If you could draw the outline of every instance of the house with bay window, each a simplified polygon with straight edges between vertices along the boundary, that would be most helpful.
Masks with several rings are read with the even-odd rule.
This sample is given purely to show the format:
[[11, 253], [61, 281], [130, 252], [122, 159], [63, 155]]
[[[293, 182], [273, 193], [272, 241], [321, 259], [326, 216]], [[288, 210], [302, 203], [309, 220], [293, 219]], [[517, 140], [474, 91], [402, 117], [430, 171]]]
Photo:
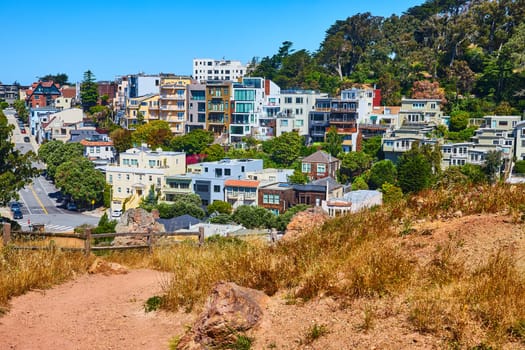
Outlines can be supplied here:
[[341, 161], [337, 158], [332, 156], [328, 153], [320, 150], [302, 159], [302, 173], [306, 174], [310, 181], [328, 177], [336, 178], [336, 174], [340, 167]]

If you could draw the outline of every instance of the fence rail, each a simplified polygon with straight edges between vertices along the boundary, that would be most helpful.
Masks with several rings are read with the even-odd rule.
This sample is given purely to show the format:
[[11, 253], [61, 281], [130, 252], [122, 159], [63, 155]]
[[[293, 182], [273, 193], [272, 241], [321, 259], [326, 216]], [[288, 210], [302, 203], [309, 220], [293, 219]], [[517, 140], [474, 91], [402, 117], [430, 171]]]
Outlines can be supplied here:
[[[42, 250], [58, 248], [65, 250], [82, 251], [87, 255], [94, 251], [122, 250], [129, 249], [151, 249], [158, 243], [156, 238], [165, 237], [197, 237], [199, 246], [204, 243], [204, 227], [199, 227], [199, 232], [137, 232], [115, 233], [108, 233], [92, 234], [89, 228], [83, 234], [75, 233], [60, 233], [44, 232], [22, 231], [11, 231], [11, 226], [8, 222], [3, 225], [2, 239], [4, 247], [9, 244], [17, 237], [27, 237], [32, 240], [36, 239], [49, 237], [54, 238], [71, 238], [84, 241], [83, 248], [67, 247], [59, 247], [55, 244], [48, 246], [27, 246], [13, 245], [11, 248], [23, 250]], [[145, 238], [146, 240], [140, 244], [113, 246], [97, 246], [93, 244], [93, 240], [104, 238], [118, 237], [131, 236], [137, 238]]]

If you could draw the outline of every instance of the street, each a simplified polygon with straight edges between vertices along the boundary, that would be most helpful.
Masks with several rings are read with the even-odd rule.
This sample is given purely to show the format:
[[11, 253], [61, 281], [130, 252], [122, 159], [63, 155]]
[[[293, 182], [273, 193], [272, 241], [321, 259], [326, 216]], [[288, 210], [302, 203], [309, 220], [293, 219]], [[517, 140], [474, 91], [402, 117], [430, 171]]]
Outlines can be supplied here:
[[[99, 217], [66, 210], [59, 207], [60, 203], [55, 200], [56, 195], [59, 191], [50, 181], [46, 180], [42, 175], [33, 179], [32, 184], [26, 185], [23, 189], [19, 191], [21, 208], [23, 219], [15, 220], [22, 226], [22, 230], [30, 230], [30, 225], [37, 224], [44, 224], [46, 232], [68, 232], [83, 224], [98, 225]], [[37, 145], [33, 137], [30, 133], [22, 134], [18, 125], [14, 110], [5, 109], [4, 113], [8, 119], [9, 123], [15, 125], [15, 129], [13, 132], [12, 141], [15, 145], [15, 148], [25, 153], [31, 150], [37, 152]], [[30, 142], [23, 142], [23, 136], [30, 136]], [[43, 165], [35, 162], [34, 166], [43, 169]]]

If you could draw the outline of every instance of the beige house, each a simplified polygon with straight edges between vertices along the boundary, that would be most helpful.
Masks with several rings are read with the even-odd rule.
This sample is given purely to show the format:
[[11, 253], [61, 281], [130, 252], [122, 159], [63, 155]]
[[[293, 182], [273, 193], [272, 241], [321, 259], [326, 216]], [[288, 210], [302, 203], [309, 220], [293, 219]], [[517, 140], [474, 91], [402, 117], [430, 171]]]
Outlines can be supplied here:
[[139, 122], [139, 116], [142, 115], [144, 123], [154, 120], [158, 120], [160, 108], [159, 107], [159, 94], [152, 94], [128, 99], [127, 102], [125, 116], [125, 120], [124, 124], [127, 129], [134, 130], [137, 126]]
[[192, 83], [192, 79], [189, 77], [167, 76], [162, 76], [160, 84], [159, 113], [160, 119], [166, 121], [170, 124], [171, 131], [176, 135], [182, 135], [185, 130], [185, 124], [187, 112], [187, 86]]
[[425, 124], [432, 123], [437, 125], [441, 123], [442, 113], [440, 109], [441, 100], [437, 99], [407, 99], [403, 98], [401, 101], [401, 107], [399, 111], [398, 128], [405, 124]]
[[152, 187], [158, 195], [164, 186], [166, 186], [166, 177], [177, 175], [184, 174], [186, 170], [185, 157], [185, 152], [176, 152], [157, 150], [152, 150], [144, 146], [130, 149], [120, 154], [118, 165], [110, 165], [104, 168], [106, 175], [106, 182], [112, 186], [112, 210], [121, 209], [123, 204], [127, 199], [126, 208], [133, 208], [139, 205], [141, 199], [147, 196]]
[[83, 110], [76, 108], [71, 108], [50, 115], [48, 122], [40, 124], [42, 128], [41, 133], [46, 140], [59, 140], [63, 142], [66, 142], [70, 139], [71, 131], [78, 129], [83, 120]]

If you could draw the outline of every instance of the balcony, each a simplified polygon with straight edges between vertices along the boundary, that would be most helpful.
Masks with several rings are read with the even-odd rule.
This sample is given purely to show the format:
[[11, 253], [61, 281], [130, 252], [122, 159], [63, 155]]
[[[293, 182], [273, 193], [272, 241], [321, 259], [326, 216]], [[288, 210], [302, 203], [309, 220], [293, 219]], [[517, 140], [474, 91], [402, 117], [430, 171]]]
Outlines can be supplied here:
[[240, 192], [235, 191], [229, 192], [231, 191], [227, 191], [226, 194], [226, 198], [228, 199], [247, 200], [255, 200], [257, 197], [256, 192], [246, 192], [238, 191]]
[[[339, 134], [350, 134], [357, 133], [357, 128], [355, 127], [338, 127], [338, 125], [332, 125], [336, 127], [338, 135]], [[324, 130], [327, 132], [329, 131], [330, 127], [328, 127]]]
[[185, 95], [169, 94], [161, 94], [159, 98], [162, 100], [173, 100], [184, 101], [186, 100], [186, 96]]
[[186, 109], [182, 106], [171, 105], [161, 105], [160, 108], [163, 111], [179, 111], [184, 112], [185, 110]]
[[348, 107], [331, 107], [330, 110], [331, 113], [355, 113], [356, 111], [356, 107], [352, 107], [346, 106]]

